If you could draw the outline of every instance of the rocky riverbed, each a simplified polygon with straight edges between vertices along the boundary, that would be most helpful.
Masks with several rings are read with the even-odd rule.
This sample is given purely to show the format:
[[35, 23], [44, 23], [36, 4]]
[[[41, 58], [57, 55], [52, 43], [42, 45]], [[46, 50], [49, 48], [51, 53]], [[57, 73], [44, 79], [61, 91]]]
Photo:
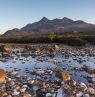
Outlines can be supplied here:
[[95, 51], [95, 47], [74, 47], [59, 45], [34, 45], [30, 46], [23, 46], [14, 48], [11, 53], [10, 56], [8, 52], [4, 52], [3, 57], [1, 52], [0, 63], [0, 77], [1, 75], [0, 82], [0, 97], [95, 97]]

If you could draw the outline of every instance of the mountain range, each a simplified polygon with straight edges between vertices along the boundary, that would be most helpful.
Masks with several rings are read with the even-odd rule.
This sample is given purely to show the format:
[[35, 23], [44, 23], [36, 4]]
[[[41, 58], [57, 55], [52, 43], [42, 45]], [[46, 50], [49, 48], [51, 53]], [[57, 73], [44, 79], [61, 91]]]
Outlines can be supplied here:
[[74, 31], [79, 32], [95, 32], [95, 25], [90, 23], [85, 22], [81, 20], [79, 20], [75, 21], [66, 17], [65, 17], [61, 19], [55, 18], [57, 19], [49, 20], [48, 18], [44, 17], [39, 21], [34, 23], [28, 24], [20, 29], [16, 28], [11, 30], [6, 31], [3, 35], [3, 36], [8, 37], [16, 37], [14, 36], [19, 37], [30, 35], [29, 36], [31, 35], [32, 36], [47, 35], [52, 32], [54, 32], [58, 34], [61, 34], [65, 32], [76, 32]]

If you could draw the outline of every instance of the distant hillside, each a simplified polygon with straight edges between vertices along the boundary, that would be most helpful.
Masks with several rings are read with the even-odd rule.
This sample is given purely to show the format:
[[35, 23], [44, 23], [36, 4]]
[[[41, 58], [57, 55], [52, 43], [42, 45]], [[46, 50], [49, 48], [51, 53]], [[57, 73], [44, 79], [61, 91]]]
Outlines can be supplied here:
[[19, 29], [15, 28], [16, 29], [9, 30], [3, 34], [3, 36], [8, 37], [22, 37], [28, 35], [27, 33]]
[[28, 24], [24, 27], [20, 29], [16, 29], [10, 30], [4, 33], [3, 36], [9, 37], [13, 37], [15, 36], [20, 37], [28, 35], [38, 35], [36, 36], [42, 35], [46, 35], [52, 32], [54, 32], [58, 34], [61, 34], [65, 32], [95, 32], [95, 25], [93, 24], [87, 23], [81, 20], [79, 20], [75, 21], [66, 17], [65, 17], [62, 19], [56, 19], [58, 18], [51, 20], [50, 20], [45, 17], [43, 17], [40, 21], [30, 24]]

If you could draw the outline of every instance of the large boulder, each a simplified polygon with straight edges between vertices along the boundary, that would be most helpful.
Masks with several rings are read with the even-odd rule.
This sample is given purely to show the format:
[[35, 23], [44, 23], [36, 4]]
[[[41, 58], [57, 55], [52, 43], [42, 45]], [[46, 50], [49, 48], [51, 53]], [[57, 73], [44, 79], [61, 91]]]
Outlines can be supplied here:
[[8, 44], [4, 46], [4, 50], [10, 54], [13, 50], [13, 46]]
[[7, 74], [6, 73], [3, 69], [0, 69], [0, 84], [6, 83]]

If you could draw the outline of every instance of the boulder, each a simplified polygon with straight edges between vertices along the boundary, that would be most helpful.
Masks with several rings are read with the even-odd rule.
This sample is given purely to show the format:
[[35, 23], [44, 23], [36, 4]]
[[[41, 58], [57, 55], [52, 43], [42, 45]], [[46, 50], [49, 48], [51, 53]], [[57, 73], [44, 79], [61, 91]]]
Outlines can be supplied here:
[[6, 83], [7, 74], [6, 73], [4, 70], [0, 69], [0, 84]]
[[5, 51], [9, 53], [10, 54], [13, 50], [13, 46], [8, 44], [4, 46]]

